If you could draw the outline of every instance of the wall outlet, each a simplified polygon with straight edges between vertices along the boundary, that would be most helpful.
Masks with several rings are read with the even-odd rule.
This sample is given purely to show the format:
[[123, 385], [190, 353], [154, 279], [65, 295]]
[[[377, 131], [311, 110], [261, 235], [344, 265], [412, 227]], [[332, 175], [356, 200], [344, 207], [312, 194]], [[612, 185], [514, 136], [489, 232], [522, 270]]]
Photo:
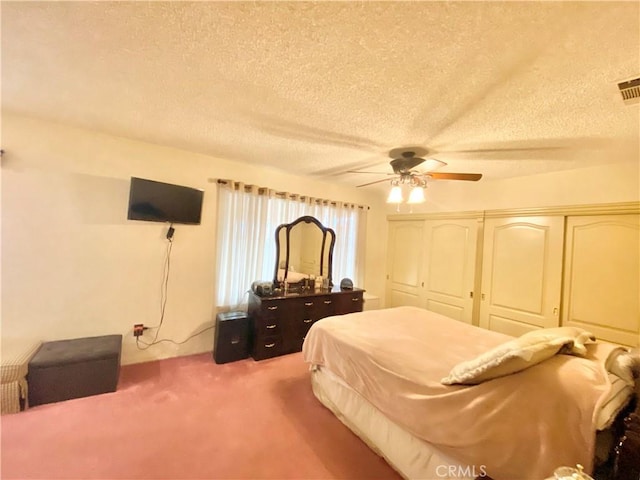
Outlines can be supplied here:
[[133, 331], [133, 333], [134, 337], [138, 337], [143, 335], [144, 329], [145, 329], [143, 324], [134, 324]]

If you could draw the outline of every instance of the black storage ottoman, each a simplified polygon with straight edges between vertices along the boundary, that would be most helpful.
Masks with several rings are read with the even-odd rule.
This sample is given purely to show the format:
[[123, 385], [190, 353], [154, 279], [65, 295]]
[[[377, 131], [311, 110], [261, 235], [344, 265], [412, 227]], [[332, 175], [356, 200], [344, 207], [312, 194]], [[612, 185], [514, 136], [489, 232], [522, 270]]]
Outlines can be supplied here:
[[221, 364], [235, 361], [249, 357], [251, 339], [250, 332], [249, 318], [245, 312], [225, 312], [218, 314], [216, 318], [215, 337], [213, 357], [216, 363]]
[[122, 334], [45, 342], [29, 362], [27, 379], [28, 387], [29, 405], [32, 406], [116, 391], [119, 376], [122, 341]]

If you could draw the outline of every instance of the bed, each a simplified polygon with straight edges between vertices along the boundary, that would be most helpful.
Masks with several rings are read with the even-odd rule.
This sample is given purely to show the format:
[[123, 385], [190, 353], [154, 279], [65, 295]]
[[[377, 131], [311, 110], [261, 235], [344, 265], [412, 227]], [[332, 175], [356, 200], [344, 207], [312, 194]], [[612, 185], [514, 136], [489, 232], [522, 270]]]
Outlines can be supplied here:
[[499, 374], [494, 378], [470, 380], [452, 375], [464, 366], [519, 339], [471, 326], [429, 311], [413, 307], [398, 307], [326, 318], [314, 324], [307, 335], [303, 347], [304, 360], [310, 364], [312, 386], [315, 396], [343, 422], [406, 478], [473, 478], [489, 476], [496, 480], [549, 478], [557, 466], [582, 464], [588, 472], [592, 471], [596, 454], [596, 431], [607, 429], [634, 395], [633, 373], [624, 371], [617, 360], [628, 352], [618, 346], [590, 341], [590, 335], [562, 344], [554, 353], [511, 374]]

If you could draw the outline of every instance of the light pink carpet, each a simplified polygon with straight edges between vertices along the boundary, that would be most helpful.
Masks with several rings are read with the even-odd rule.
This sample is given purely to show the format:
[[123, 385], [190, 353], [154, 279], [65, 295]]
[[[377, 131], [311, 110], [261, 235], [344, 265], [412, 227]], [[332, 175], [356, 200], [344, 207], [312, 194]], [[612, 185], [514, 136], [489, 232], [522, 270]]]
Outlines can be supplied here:
[[249, 359], [223, 365], [214, 364], [209, 353], [123, 367], [117, 392], [34, 407], [23, 413], [1, 416], [1, 479], [321, 479], [400, 479], [396, 473], [315, 399], [311, 391], [307, 367], [298, 353], [260, 362]]

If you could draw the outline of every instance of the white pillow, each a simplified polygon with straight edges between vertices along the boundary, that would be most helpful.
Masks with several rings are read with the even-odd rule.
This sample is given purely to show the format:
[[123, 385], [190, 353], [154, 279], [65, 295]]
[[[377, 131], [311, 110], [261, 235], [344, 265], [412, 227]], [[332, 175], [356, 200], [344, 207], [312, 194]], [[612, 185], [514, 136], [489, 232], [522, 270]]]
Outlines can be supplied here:
[[559, 353], [573, 353], [580, 354], [586, 351], [585, 342], [596, 340], [593, 335], [577, 327], [560, 327], [533, 331], [496, 347], [471, 360], [460, 363], [453, 368], [447, 377], [443, 378], [440, 382], [446, 385], [459, 384], [474, 385], [495, 378], [518, 372], [537, 364]]
[[527, 337], [530, 338], [545, 339], [550, 341], [556, 338], [560, 338], [568, 336], [573, 338], [573, 344], [564, 351], [560, 352], [580, 356], [586, 356], [586, 344], [593, 343], [596, 341], [596, 337], [590, 332], [578, 327], [555, 327], [553, 328], [539, 329], [527, 333], [520, 337], [521, 338]]
[[633, 386], [613, 373], [609, 372], [608, 375], [611, 382], [611, 390], [597, 413], [596, 422], [596, 427], [598, 431], [610, 427], [618, 414], [629, 402], [633, 395]]

